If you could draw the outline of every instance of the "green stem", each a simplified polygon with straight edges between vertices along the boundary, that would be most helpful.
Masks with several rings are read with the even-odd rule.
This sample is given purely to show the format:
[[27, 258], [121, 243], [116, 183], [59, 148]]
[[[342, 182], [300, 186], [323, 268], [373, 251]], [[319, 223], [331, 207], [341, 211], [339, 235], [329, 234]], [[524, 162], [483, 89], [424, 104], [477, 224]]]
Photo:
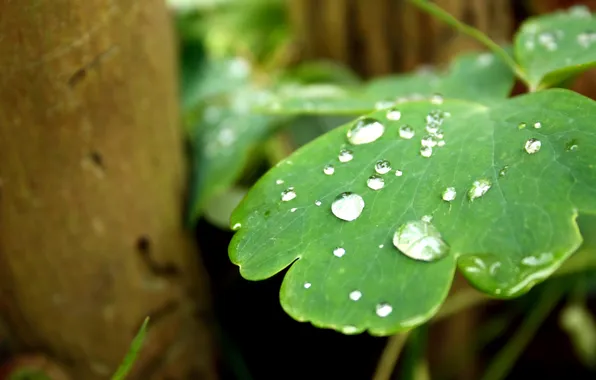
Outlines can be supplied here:
[[557, 304], [563, 294], [563, 290], [555, 286], [552, 286], [544, 292], [541, 298], [509, 342], [505, 346], [497, 355], [495, 359], [490, 364], [482, 380], [498, 380], [505, 379], [519, 357], [535, 335], [539, 328]]
[[526, 83], [529, 83], [523, 70], [505, 50], [486, 35], [479, 30], [469, 25], [465, 24], [438, 6], [426, 0], [409, 0], [414, 4], [431, 15], [451, 26], [457, 30], [475, 39], [484, 45], [502, 59], [505, 64], [509, 66], [518, 78]]
[[401, 352], [407, 340], [409, 332], [404, 332], [392, 336], [388, 338], [388, 342], [383, 352], [376, 369], [373, 380], [388, 380], [390, 379]]

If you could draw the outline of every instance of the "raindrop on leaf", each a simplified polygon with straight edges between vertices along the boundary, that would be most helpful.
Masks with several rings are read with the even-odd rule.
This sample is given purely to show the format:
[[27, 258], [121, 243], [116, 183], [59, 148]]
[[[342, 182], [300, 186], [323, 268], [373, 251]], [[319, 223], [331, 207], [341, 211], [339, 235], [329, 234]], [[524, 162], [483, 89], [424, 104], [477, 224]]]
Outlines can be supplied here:
[[348, 221], [352, 221], [358, 218], [361, 214], [363, 210], [365, 205], [364, 201], [360, 195], [354, 193], [348, 192], [344, 192], [336, 197], [331, 206], [332, 213], [338, 218], [342, 220]]
[[439, 232], [429, 221], [417, 220], [408, 222], [400, 226], [393, 235], [393, 245], [402, 253], [406, 256], [416, 260], [430, 262], [436, 261], [446, 256], [449, 252], [449, 246], [443, 241]]
[[368, 144], [377, 140], [383, 135], [385, 130], [385, 126], [379, 121], [375, 119], [369, 117], [365, 117], [356, 121], [351, 128], [347, 131], [347, 138], [350, 143], [354, 145]]

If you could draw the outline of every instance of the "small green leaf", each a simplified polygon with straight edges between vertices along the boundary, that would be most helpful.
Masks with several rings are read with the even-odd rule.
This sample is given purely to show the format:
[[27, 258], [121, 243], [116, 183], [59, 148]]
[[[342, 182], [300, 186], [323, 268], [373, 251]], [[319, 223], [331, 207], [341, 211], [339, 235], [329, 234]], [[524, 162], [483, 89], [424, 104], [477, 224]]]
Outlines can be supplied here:
[[142, 347], [146, 334], [149, 320], [148, 316], [144, 321], [135, 337], [132, 342], [128, 352], [125, 357], [124, 360], [117, 370], [115, 374], [112, 376], [112, 380], [124, 380], [132, 368]]
[[514, 76], [510, 69], [491, 53], [471, 53], [456, 58], [446, 73], [436, 73], [432, 70], [422, 69], [416, 73], [378, 78], [363, 86], [358, 87], [324, 86], [320, 84], [313, 86], [282, 88], [272, 101], [256, 111], [272, 114], [335, 114], [356, 115], [368, 113], [376, 109], [386, 108], [396, 103], [400, 103], [410, 100], [419, 100], [437, 94], [451, 98], [473, 100], [477, 102], [489, 104], [494, 101], [508, 97], [514, 83]]
[[528, 19], [522, 26], [516, 35], [514, 46], [516, 59], [526, 74], [526, 79], [531, 89], [546, 88], [557, 84], [596, 65], [596, 20], [587, 8], [577, 6], [564, 11]]
[[[516, 297], [548, 277], [582, 242], [575, 220], [579, 213], [596, 213], [596, 134], [594, 130], [596, 102], [567, 90], [553, 89], [495, 102], [489, 106], [469, 101], [446, 99], [441, 105], [424, 100], [404, 103], [394, 110], [382, 110], [336, 129], [301, 148], [270, 171], [252, 188], [230, 219], [237, 230], [229, 248], [230, 257], [247, 280], [262, 280], [292, 265], [284, 279], [280, 297], [283, 308], [295, 319], [349, 333], [367, 331], [377, 335], [388, 335], [420, 325], [437, 312], [447, 294], [457, 266], [475, 287], [495, 297]], [[415, 134], [405, 134], [399, 132], [406, 124]], [[350, 143], [367, 141], [379, 137], [372, 143], [356, 145]], [[406, 237], [416, 238], [406, 244]]]

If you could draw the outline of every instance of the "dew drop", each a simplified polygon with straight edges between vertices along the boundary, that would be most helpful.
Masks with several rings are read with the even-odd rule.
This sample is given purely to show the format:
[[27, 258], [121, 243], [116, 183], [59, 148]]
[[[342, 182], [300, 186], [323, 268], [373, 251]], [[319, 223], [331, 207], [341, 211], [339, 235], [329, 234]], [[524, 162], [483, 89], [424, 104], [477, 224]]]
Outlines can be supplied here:
[[558, 47], [555, 34], [551, 32], [543, 32], [538, 35], [538, 40], [539, 44], [543, 46], [546, 50], [550, 51], [554, 51], [558, 49]]
[[309, 289], [310, 288], [312, 284], [308, 282], [305, 282], [304, 284], [304, 288], [307, 289]]
[[447, 187], [442, 193], [442, 199], [445, 201], [450, 202], [454, 200], [455, 200], [457, 193], [455, 188], [453, 187]]
[[401, 112], [397, 109], [393, 108], [395, 109], [388, 110], [386, 114], [386, 118], [389, 120], [393, 121], [397, 121], [401, 119]]
[[579, 146], [578, 145], [577, 140], [574, 139], [566, 143], [565, 150], [568, 152], [576, 151], [577, 150]]
[[387, 303], [381, 303], [376, 306], [376, 313], [378, 316], [383, 318], [388, 316], [392, 311], [393, 310], [392, 306]]
[[421, 220], [426, 223], [431, 223], [433, 218], [431, 215], [425, 215], [423, 216], [422, 216]]
[[345, 163], [351, 161], [353, 158], [353, 153], [351, 150], [343, 149], [342, 149], [339, 154], [338, 158], [340, 162]]
[[443, 96], [440, 94], [433, 94], [431, 97], [431, 103], [435, 105], [439, 105], [443, 104], [444, 100]]
[[284, 180], [280, 179], [278, 179], [277, 181], [276, 179], [276, 184], [279, 185], [284, 183]]
[[402, 253], [406, 256], [416, 260], [430, 262], [436, 261], [446, 256], [449, 252], [449, 247], [442, 239], [440, 234], [436, 228], [429, 222], [421, 220], [416, 220], [404, 224], [399, 227], [394, 234], [393, 239], [394, 246]]
[[375, 167], [375, 172], [379, 174], [384, 174], [388, 173], [392, 169], [389, 161], [385, 160], [380, 160], [376, 162]]
[[440, 147], [444, 147], [445, 145], [445, 141], [443, 140], [441, 140], [437, 142], [437, 146]]
[[362, 295], [361, 291], [355, 290], [349, 294], [349, 298], [354, 301], [357, 301], [361, 299]]
[[518, 129], [521, 130], [525, 128], [526, 128], [527, 124], [528, 123], [522, 122], [521, 121], [518, 125]]
[[233, 231], [236, 231], [240, 229], [242, 225], [240, 224], [242, 223], [235, 223], [232, 228]]
[[292, 208], [290, 211], [293, 213], [298, 210], [296, 209], [298, 208]]
[[529, 154], [534, 154], [538, 152], [541, 148], [541, 144], [540, 140], [533, 138], [529, 138], [526, 142], [524, 146], [525, 151]]
[[367, 180], [367, 185], [370, 189], [375, 190], [379, 190], [383, 188], [385, 184], [384, 179], [381, 177], [377, 175], [371, 175]]
[[338, 218], [347, 221], [352, 221], [358, 218], [361, 214], [363, 210], [365, 205], [364, 201], [360, 195], [354, 193], [348, 192], [344, 192], [336, 197], [331, 206], [332, 213]]
[[372, 118], [366, 117], [358, 120], [354, 123], [352, 127], [348, 130], [347, 134], [347, 138], [350, 143], [354, 145], [368, 144], [377, 140], [383, 135], [385, 130], [385, 126], [379, 121]]
[[578, 44], [584, 48], [590, 48], [592, 44], [596, 42], [596, 32], [592, 31], [586, 31], [577, 35], [577, 40]]
[[485, 195], [490, 189], [492, 185], [492, 183], [487, 179], [481, 179], [473, 182], [472, 187], [469, 189], [468, 194], [468, 198], [472, 201]]
[[415, 132], [413, 128], [411, 126], [407, 125], [404, 125], [399, 128], [399, 134], [400, 138], [408, 140], [413, 138], [415, 136]]
[[432, 137], [434, 136], [426, 135], [428, 136], [424, 136], [421, 140], [421, 145], [424, 147], [428, 147], [432, 148], [436, 146], [437, 145], [437, 141]]
[[395, 176], [401, 177], [403, 175], [403, 171], [402, 171], [398, 169], [395, 171]]
[[508, 170], [509, 170], [509, 167], [510, 166], [506, 165], [504, 167], [500, 169], [499, 174], [500, 177], [504, 177], [506, 175]]
[[380, 248], [382, 249], [384, 246], [384, 244], [380, 244], [379, 247]]
[[344, 334], [348, 334], [349, 335], [354, 334], [358, 332], [358, 328], [356, 326], [350, 325], [346, 325], [341, 328], [341, 332]]
[[321, 206], [322, 202], [318, 200], [316, 201], [315, 202], [316, 207], [317, 206]]
[[376, 110], [380, 110], [388, 108], [394, 105], [395, 103], [394, 101], [388, 100], [383, 100], [375, 103], [375, 108]]
[[541, 122], [535, 122], [537, 123], [533, 123], [535, 124], [533, 125], [535, 129], [540, 129], [542, 126]]
[[330, 165], [325, 165], [323, 169], [324, 174], [329, 175], [333, 175], [335, 170], [334, 166], [329, 164]]
[[433, 151], [431, 147], [423, 146], [425, 147], [421, 147], [420, 151], [420, 155], [423, 157], [428, 158], [432, 156]]
[[481, 66], [485, 67], [491, 64], [494, 60], [494, 55], [493, 55], [489, 53], [484, 53], [480, 55], [479, 55], [477, 59], [479, 66]]
[[297, 195], [293, 187], [289, 187], [288, 189], [284, 190], [281, 194], [281, 200], [285, 202], [295, 199]]
[[523, 258], [521, 262], [524, 265], [532, 267], [538, 267], [546, 265], [551, 263], [554, 259], [553, 255], [549, 252], [544, 252], [546, 253], [541, 253], [540, 255], [534, 256], [528, 256]]
[[344, 248], [340, 247], [338, 247], [333, 250], [333, 252], [334, 256], [339, 257], [339, 258], [345, 255], [346, 252]]

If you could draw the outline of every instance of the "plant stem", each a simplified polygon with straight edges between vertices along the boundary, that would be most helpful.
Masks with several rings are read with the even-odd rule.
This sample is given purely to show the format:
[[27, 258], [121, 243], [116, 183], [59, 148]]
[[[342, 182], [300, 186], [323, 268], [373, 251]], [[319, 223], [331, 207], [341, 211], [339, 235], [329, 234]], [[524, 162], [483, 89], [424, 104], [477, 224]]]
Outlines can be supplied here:
[[529, 83], [523, 70], [507, 52], [485, 34], [479, 30], [462, 22], [435, 4], [427, 0], [409, 0], [414, 4], [431, 15], [451, 26], [457, 30], [473, 38], [481, 43], [496, 54], [507, 65], [508, 65], [518, 78], [524, 82]]
[[541, 298], [511, 339], [497, 355], [488, 368], [482, 380], [498, 380], [505, 379], [521, 354], [530, 342], [546, 318], [552, 311], [557, 304], [563, 294], [563, 290], [554, 286], [552, 286], [545, 290]]
[[409, 332], [404, 332], [390, 337], [389, 336], [387, 344], [383, 352], [376, 369], [373, 380], [388, 380], [390, 379], [404, 345], [408, 338]]

